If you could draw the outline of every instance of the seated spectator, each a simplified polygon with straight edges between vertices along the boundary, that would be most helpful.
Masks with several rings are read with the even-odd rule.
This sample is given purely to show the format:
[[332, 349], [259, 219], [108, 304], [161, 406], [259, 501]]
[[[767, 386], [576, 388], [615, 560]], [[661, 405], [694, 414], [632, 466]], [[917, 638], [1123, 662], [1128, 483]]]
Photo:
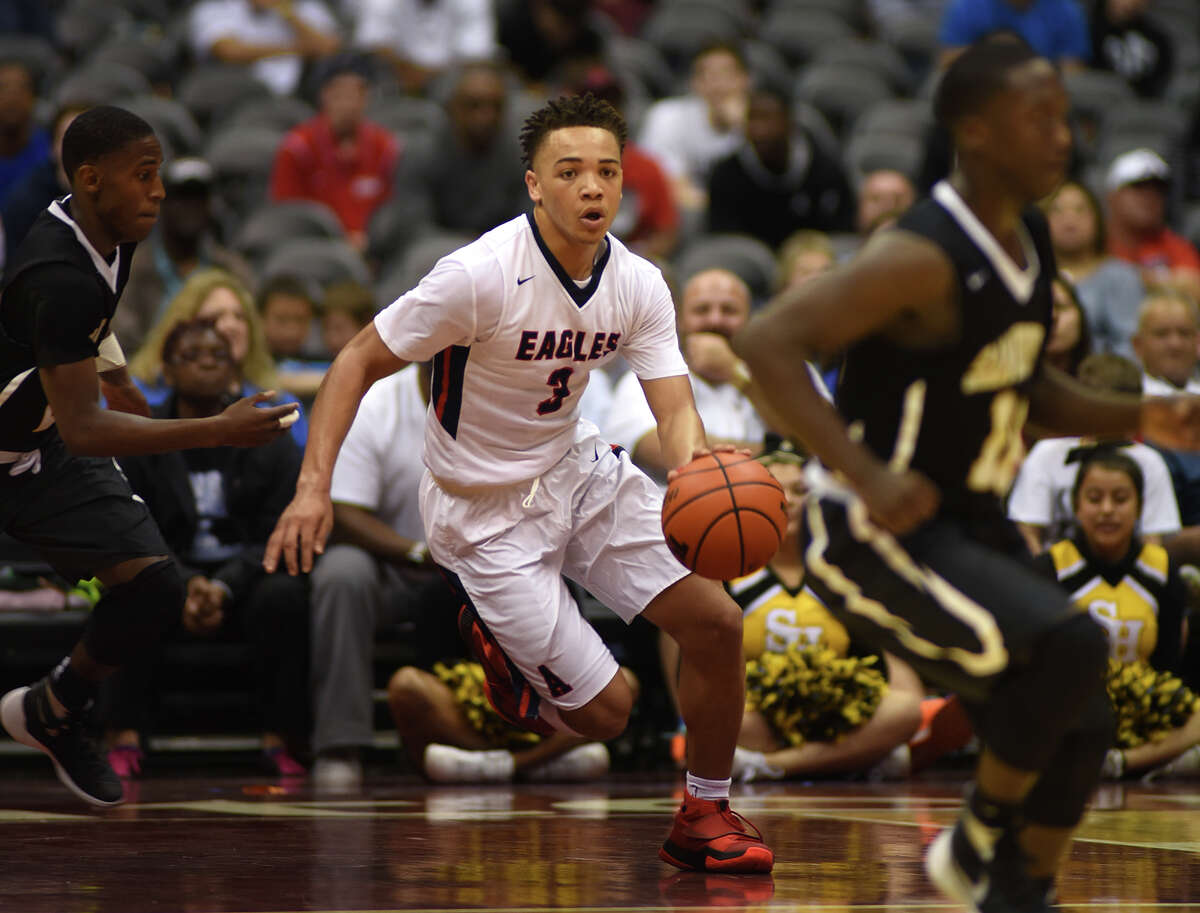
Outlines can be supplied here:
[[600, 64], [604, 55], [604, 37], [590, 22], [590, 0], [527, 0], [527, 2], [502, 4], [498, 29], [499, 39], [511, 64], [529, 89], [536, 94], [543, 94], [545, 85], [561, 81], [563, 67], [583, 63]]
[[330, 58], [322, 65], [319, 88], [319, 112], [315, 117], [291, 129], [284, 138], [276, 155], [270, 182], [271, 200], [312, 200], [328, 206], [340, 219], [349, 241], [360, 250], [365, 248], [367, 223], [373, 211], [391, 195], [395, 168], [400, 153], [398, 141], [388, 130], [364, 118], [371, 75], [368, 61], [360, 56], [345, 54]]
[[1082, 460], [1071, 496], [1079, 531], [1074, 537], [1057, 542], [1037, 561], [1044, 573], [1057, 579], [1081, 610], [1087, 612], [1109, 634], [1110, 654], [1107, 688], [1116, 717], [1115, 747], [1109, 750], [1104, 765], [1104, 775], [1112, 779], [1150, 770], [1149, 778], [1200, 775], [1200, 699], [1179, 680], [1185, 624], [1186, 589], [1173, 562], [1163, 547], [1144, 542], [1135, 531], [1142, 504], [1143, 476], [1138, 464], [1126, 454], [1100, 446]]
[[254, 76], [278, 95], [292, 95], [299, 89], [304, 64], [334, 54], [342, 46], [336, 19], [322, 0], [202, 0], [190, 8], [187, 20], [187, 34], [194, 56], [201, 61], [210, 60], [239, 65], [249, 65]]
[[[759, 452], [766, 428], [754, 405], [740, 389], [750, 378], [737, 370], [740, 363], [728, 342], [747, 322], [750, 312], [750, 292], [744, 282], [729, 270], [709, 269], [695, 275], [685, 285], [676, 318], [697, 407], [710, 443], [729, 443]], [[616, 385], [606, 430], [609, 440], [626, 448], [637, 465], [664, 485], [669, 466], [664, 462], [654, 420], [636, 375], [629, 371]]]
[[690, 94], [658, 100], [646, 110], [638, 141], [640, 146], [663, 166], [672, 181], [677, 205], [693, 213], [703, 211], [708, 204], [707, 192], [709, 177], [716, 162], [732, 154], [742, 143], [749, 97], [749, 76], [745, 60], [739, 49], [727, 44], [716, 44], [700, 51], [691, 64]]
[[504, 128], [509, 101], [502, 64], [475, 61], [461, 67], [447, 104], [448, 122], [444, 132], [428, 145], [426, 155], [404, 154], [396, 177], [402, 198], [414, 200], [414, 211], [426, 210], [436, 225], [448, 231], [475, 237], [527, 210], [530, 204], [518, 145]]
[[831, 231], [850, 230], [853, 220], [853, 197], [841, 165], [803, 130], [792, 123], [790, 100], [774, 88], [758, 87], [750, 93], [745, 129], [745, 141], [734, 154], [715, 163], [708, 185], [708, 231], [715, 233], [734, 233], [754, 236], [775, 250], [790, 235], [803, 228]]
[[1169, 228], [1166, 219], [1167, 197], [1171, 175], [1167, 163], [1153, 150], [1142, 148], [1118, 155], [1110, 165], [1106, 180], [1108, 195], [1108, 246], [1111, 254], [1135, 265], [1140, 269], [1146, 285], [1167, 285], [1185, 292], [1193, 298], [1200, 298], [1200, 254], [1190, 242]]
[[377, 311], [374, 296], [370, 289], [352, 280], [346, 280], [331, 285], [326, 290], [320, 306], [321, 339], [330, 360], [362, 329], [372, 321]]
[[[1008, 500], [1008, 517], [1016, 523], [1032, 554], [1040, 554], [1050, 543], [1076, 534], [1071, 496], [1079, 471], [1080, 456], [1091, 443], [1075, 436], [1039, 439], [1033, 446], [1022, 464]], [[1142, 442], [1122, 441], [1110, 443], [1112, 448], [1126, 454], [1139, 464], [1144, 481], [1139, 531], [1145, 541], [1160, 542], [1178, 532], [1181, 526], [1179, 510], [1168, 465], [1158, 451]], [[1080, 364], [1078, 379], [1092, 389], [1120, 393], [1142, 394], [1142, 379], [1137, 364], [1109, 352], [1090, 356]]]
[[242, 257], [220, 244], [215, 235], [217, 201], [213, 194], [214, 172], [207, 160], [183, 156], [166, 164], [161, 173], [166, 196], [160, 205], [159, 218], [151, 237], [137, 246], [131, 261], [129, 278], [111, 326], [127, 351], [134, 352], [141, 348], [153, 326], [163, 318], [170, 303], [192, 273], [205, 268], [218, 268], [231, 273], [248, 288], [254, 284], [251, 268]]
[[417, 95], [424, 94], [430, 80], [452, 67], [469, 60], [490, 58], [496, 53], [496, 20], [491, 0], [359, 0], [353, 41], [358, 47], [376, 54], [390, 66], [404, 91]]
[[1112, 352], [1128, 358], [1135, 358], [1131, 340], [1137, 328], [1138, 315], [1145, 290], [1140, 273], [1130, 264], [1107, 253], [1103, 212], [1097, 199], [1085, 185], [1075, 180], [1067, 180], [1048, 200], [1044, 206], [1059, 269], [1070, 278], [1086, 315], [1090, 334], [1097, 350]]
[[35, 120], [36, 77], [29, 65], [19, 60], [10, 58], [0, 60], [0, 204], [4, 204], [12, 190], [21, 184], [37, 166], [51, 158], [51, 137]]
[[12, 255], [40, 213], [55, 199], [70, 193], [70, 186], [61, 164], [62, 139], [71, 121], [88, 106], [69, 103], [59, 108], [50, 124], [52, 137], [50, 155], [27, 174], [8, 195], [0, 209], [0, 218], [4, 226], [4, 241], [8, 257]]
[[1052, 282], [1053, 307], [1051, 332], [1044, 349], [1044, 361], [1075, 377], [1079, 364], [1091, 353], [1091, 338], [1086, 316], [1072, 283], [1060, 273]]
[[881, 168], [871, 171], [864, 175], [858, 187], [855, 229], [864, 239], [875, 231], [892, 223], [916, 201], [916, 189], [911, 179], [902, 172], [892, 169]]
[[787, 288], [800, 285], [819, 274], [833, 268], [837, 263], [835, 250], [828, 236], [823, 232], [812, 230], [801, 230], [786, 239], [781, 246], [779, 254], [779, 270], [777, 276], [777, 290], [782, 291]]
[[403, 621], [417, 626], [410, 638], [422, 665], [462, 653], [454, 620], [458, 604], [435, 566], [428, 559], [417, 494], [424, 467], [420, 457], [430, 382], [429, 365], [413, 365], [376, 383], [365, 396], [334, 465], [331, 492], [334, 515], [333, 539], [312, 571], [312, 665], [314, 780], [318, 788], [328, 790], [354, 789], [362, 782], [361, 750], [371, 745], [373, 732], [372, 653], [377, 630]]
[[1137, 330], [1132, 340], [1132, 345], [1143, 367], [1143, 391], [1145, 395], [1165, 396], [1183, 393], [1200, 393], [1200, 381], [1197, 377], [1197, 344], [1200, 339], [1200, 318], [1195, 301], [1186, 295], [1166, 289], [1151, 289], [1142, 306]]
[[942, 19], [939, 36], [942, 47], [941, 64], [944, 68], [969, 45], [993, 32], [1012, 31], [1019, 35], [1038, 53], [1066, 70], [1083, 68], [1091, 58], [1091, 43], [1086, 15], [1077, 0], [950, 0]]
[[330, 363], [322, 350], [318, 355], [309, 344], [316, 326], [317, 304], [305, 283], [295, 277], [283, 275], [267, 281], [259, 291], [256, 304], [263, 326], [264, 337], [269, 350], [276, 363], [278, 384], [280, 388], [296, 395], [310, 404]]
[[[129, 361], [129, 373], [151, 406], [163, 403], [172, 391], [166, 382], [161, 357], [163, 342], [171, 328], [177, 323], [198, 318], [212, 320], [231, 346], [234, 369], [228, 392], [239, 397], [276, 388], [278, 380], [274, 362], [267, 347], [260, 319], [249, 291], [235, 276], [220, 269], [208, 268], [194, 271], [171, 301], [165, 314], [151, 330], [142, 346]], [[307, 433], [307, 422], [302, 410], [298, 408], [299, 419], [291, 427], [291, 437], [303, 449]], [[285, 395], [278, 398], [282, 402], [299, 402], [293, 396]]]
[[1163, 96], [1173, 68], [1174, 50], [1171, 37], [1145, 14], [1152, 0], [1097, 0], [1091, 13], [1091, 37], [1093, 66], [1114, 72], [1124, 78], [1139, 96], [1157, 98]]
[[[249, 641], [263, 727], [263, 762], [269, 772], [285, 776], [302, 775], [304, 770], [293, 756], [306, 737], [309, 604], [306, 578], [265, 573], [261, 564], [263, 546], [294, 489], [302, 456], [294, 441], [286, 435], [256, 448], [204, 448], [121, 458], [121, 467], [136, 495], [145, 501], [187, 582], [187, 599], [178, 623], [190, 635]], [[161, 364], [169, 395], [152, 410], [155, 418], [201, 418], [218, 414], [230, 402], [229, 388], [237, 379], [231, 344], [210, 321], [199, 319], [173, 325], [162, 341]], [[140, 773], [144, 749], [143, 734], [152, 729], [151, 712], [155, 658], [144, 654], [112, 675], [107, 726], [111, 735], [109, 759], [115, 771], [126, 778]]]

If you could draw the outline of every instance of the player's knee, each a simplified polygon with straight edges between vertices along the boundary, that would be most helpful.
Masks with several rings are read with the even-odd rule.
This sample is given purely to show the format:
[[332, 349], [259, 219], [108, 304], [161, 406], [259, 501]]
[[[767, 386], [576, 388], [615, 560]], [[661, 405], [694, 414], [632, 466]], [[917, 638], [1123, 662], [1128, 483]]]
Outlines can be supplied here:
[[1105, 630], [1086, 613], [1080, 612], [1046, 634], [1037, 646], [1038, 659], [1052, 670], [1059, 670], [1063, 677], [1077, 678], [1081, 682], [1102, 683], [1108, 660], [1110, 645]]
[[92, 657], [101, 664], [116, 666], [122, 665], [137, 654], [158, 644], [169, 626], [179, 618], [186, 595], [186, 586], [175, 562], [168, 558], [148, 566], [130, 581], [109, 588], [94, 608], [84, 635], [84, 643]]
[[571, 730], [592, 740], [605, 741], [618, 737], [626, 728], [633, 706], [635, 695], [626, 676], [619, 671], [606, 688], [598, 695], [582, 707], [572, 711], [559, 709], [559, 715]]
[[741, 653], [743, 613], [740, 607], [723, 593], [698, 605], [694, 614], [686, 625], [672, 635], [685, 655], [719, 655], [736, 652], [740, 662]]

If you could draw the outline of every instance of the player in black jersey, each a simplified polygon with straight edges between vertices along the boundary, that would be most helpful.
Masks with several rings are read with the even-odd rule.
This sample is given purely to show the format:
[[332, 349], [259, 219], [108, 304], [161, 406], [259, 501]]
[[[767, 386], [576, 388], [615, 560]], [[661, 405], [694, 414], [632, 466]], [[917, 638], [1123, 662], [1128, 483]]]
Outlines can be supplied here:
[[[983, 748], [975, 782], [957, 825], [937, 838], [927, 858], [927, 871], [942, 891], [984, 913], [1047, 910], [1053, 879], [1098, 778], [1113, 727], [1102, 680], [1107, 650], [1102, 630], [1038, 577], [1001, 505], [1022, 455], [1021, 432], [1026, 418], [1064, 434], [1124, 435], [1151, 428], [1190, 448], [1200, 443], [1200, 399], [1148, 400], [1091, 392], [1041, 360], [1051, 316], [1050, 281], [1056, 271], [1045, 222], [1031, 205], [1060, 184], [1070, 155], [1069, 100], [1055, 67], [1021, 44], [992, 42], [975, 45], [948, 67], [935, 97], [936, 116], [955, 138], [956, 170], [889, 230], [875, 235], [853, 262], [783, 295], [734, 340], [759, 392], [823, 463], [809, 477], [815, 494], [806, 511], [809, 582], [855, 637], [906, 660], [927, 680], [956, 691], [968, 701]], [[801, 359], [845, 355], [834, 408], [814, 391]]]
[[[243, 398], [215, 417], [193, 420], [153, 420], [128, 380], [119, 346], [109, 329], [136, 244], [151, 232], [164, 191], [159, 174], [162, 152], [149, 124], [124, 109], [102, 106], [80, 114], [63, 136], [62, 159], [73, 193], [51, 204], [39, 217], [9, 263], [0, 297], [0, 530], [33, 547], [67, 580], [97, 577], [105, 587], [77, 646], [52, 672], [32, 686], [15, 689], [0, 697], [0, 722], [12, 737], [49, 755], [61, 781], [79, 797], [96, 806], [116, 805], [123, 798], [120, 782], [88, 734], [84, 717], [101, 680], [129, 657], [157, 640], [169, 620], [178, 616], [184, 600], [184, 583], [156, 526], [116, 466], [113, 456], [219, 445], [257, 446], [284, 432], [295, 406], [259, 407], [272, 393]], [[107, 397], [128, 412], [101, 408], [99, 394], [102, 381]]]

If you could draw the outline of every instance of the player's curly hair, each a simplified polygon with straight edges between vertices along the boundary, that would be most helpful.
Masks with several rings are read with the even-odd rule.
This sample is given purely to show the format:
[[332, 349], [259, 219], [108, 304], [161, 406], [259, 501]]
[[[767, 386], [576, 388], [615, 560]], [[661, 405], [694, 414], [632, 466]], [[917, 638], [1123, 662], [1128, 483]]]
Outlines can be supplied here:
[[623, 152], [628, 136], [627, 125], [622, 115], [610, 104], [589, 91], [581, 95], [561, 97], [550, 101], [527, 117], [520, 133], [520, 140], [524, 162], [528, 168], [532, 168], [533, 159], [544, 139], [552, 131], [563, 128], [581, 126], [602, 128], [612, 132]]
[[125, 109], [113, 106], [97, 106], [84, 111], [75, 118], [65, 132], [62, 143], [61, 160], [64, 171], [70, 181], [77, 170], [84, 163], [94, 163], [102, 157], [123, 148], [130, 143], [155, 134], [151, 125], [139, 116]]
[[955, 58], [941, 78], [935, 93], [933, 108], [937, 123], [951, 132], [965, 116], [978, 113], [991, 98], [1009, 86], [1009, 76], [1011, 71], [1040, 57], [1020, 36], [996, 35], [980, 39]]

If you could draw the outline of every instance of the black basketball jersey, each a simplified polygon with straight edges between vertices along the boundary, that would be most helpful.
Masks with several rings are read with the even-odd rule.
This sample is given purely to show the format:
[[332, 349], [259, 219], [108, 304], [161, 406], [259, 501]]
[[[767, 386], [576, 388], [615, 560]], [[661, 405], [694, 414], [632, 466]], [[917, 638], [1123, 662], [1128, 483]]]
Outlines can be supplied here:
[[69, 197], [51, 204], [37, 219], [6, 268], [4, 285], [0, 292], [0, 451], [23, 452], [37, 449], [53, 427], [53, 420], [37, 369], [96, 357], [100, 341], [107, 335], [119, 296], [127, 280], [134, 243], [120, 245], [109, 263], [95, 250], [71, 216]]
[[960, 329], [958, 339], [944, 346], [926, 349], [908, 348], [877, 335], [860, 340], [848, 351], [836, 390], [836, 406], [852, 429], [861, 428], [864, 442], [878, 457], [898, 468], [911, 467], [928, 476], [941, 490], [943, 510], [961, 516], [975, 529], [979, 521], [1004, 523], [1003, 503], [1024, 453], [1020, 434], [1028, 411], [1028, 390], [1035, 376], [1051, 321], [1054, 260], [1045, 219], [1033, 207], [1023, 216], [1021, 236], [1027, 266], [1020, 270], [947, 182], [936, 185], [932, 197], [915, 204], [898, 222], [897, 228], [926, 237], [945, 251], [956, 271]]

